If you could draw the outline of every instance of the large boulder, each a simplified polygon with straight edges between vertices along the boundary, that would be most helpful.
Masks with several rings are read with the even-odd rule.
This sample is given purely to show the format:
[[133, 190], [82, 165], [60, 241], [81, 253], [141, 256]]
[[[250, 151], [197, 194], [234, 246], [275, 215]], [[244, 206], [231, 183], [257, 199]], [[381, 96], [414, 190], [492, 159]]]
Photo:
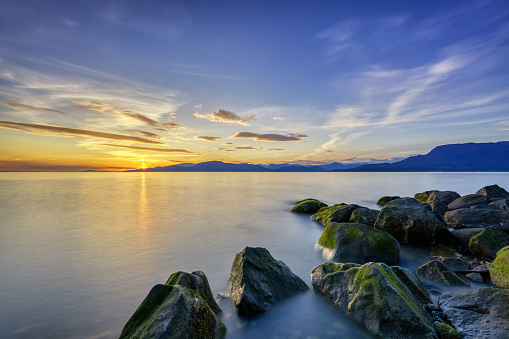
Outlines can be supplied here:
[[489, 271], [491, 280], [494, 285], [500, 288], [509, 289], [509, 246], [502, 248], [497, 254], [496, 257], [491, 266]]
[[489, 204], [488, 206], [495, 206], [499, 209], [507, 211], [509, 211], [509, 199], [499, 199]]
[[379, 211], [374, 209], [364, 208], [366, 207], [362, 207], [358, 208], [353, 211], [349, 220], [350, 223], [358, 223], [367, 225], [373, 227], [375, 223], [378, 216]]
[[473, 254], [478, 258], [484, 258], [492, 260], [496, 257], [498, 251], [503, 248], [509, 245], [509, 236], [503, 231], [495, 229], [490, 228], [486, 228], [480, 233], [472, 237], [469, 242], [469, 251]]
[[415, 194], [414, 197], [416, 200], [422, 203], [426, 203], [430, 205], [432, 212], [436, 215], [442, 220], [444, 215], [448, 210], [448, 204], [461, 196], [458, 193], [453, 191], [442, 191], [434, 190], [432, 191], [427, 191], [420, 193]]
[[228, 287], [235, 309], [239, 315], [247, 317], [263, 313], [279, 301], [298, 293], [308, 291], [309, 289], [305, 282], [293, 273], [284, 262], [274, 259], [267, 249], [258, 247], [246, 247], [241, 252], [237, 253], [231, 268], [231, 272], [228, 282]]
[[466, 228], [462, 229], [455, 229], [451, 231], [455, 239], [456, 244], [464, 248], [468, 248], [468, 244], [471, 237], [476, 235], [480, 233], [485, 228]]
[[368, 263], [361, 265], [350, 263], [346, 264], [327, 262], [316, 267], [312, 270], [311, 277], [314, 290], [326, 296], [337, 307], [355, 321], [363, 326], [373, 335], [388, 338], [437, 338], [434, 328], [432, 319], [417, 296], [400, 280], [390, 267], [382, 263]]
[[208, 304], [214, 312], [218, 315], [222, 313], [214, 298], [209, 285], [208, 281], [204, 272], [200, 271], [195, 271], [190, 273], [179, 271], [172, 274], [168, 279], [165, 285], [179, 285], [193, 290], [199, 294]]
[[476, 193], [477, 194], [486, 196], [489, 199], [502, 199], [509, 198], [509, 192], [495, 184], [495, 185], [486, 186], [478, 190]]
[[481, 288], [459, 294], [446, 293], [439, 298], [438, 304], [447, 318], [461, 335], [466, 339], [488, 338], [493, 339], [507, 339], [509, 331], [509, 290], [498, 289], [494, 288]]
[[226, 334], [226, 328], [205, 300], [195, 290], [178, 285], [165, 285], [159, 284], [154, 286], [138, 308], [126, 324], [119, 338], [197, 338], [224, 338]]
[[399, 261], [399, 256], [400, 246], [397, 240], [388, 233], [363, 224], [353, 223], [330, 223], [325, 228], [318, 242], [319, 245], [325, 248], [326, 252], [329, 254], [327, 259], [336, 262], [349, 263], [347, 262], [362, 264], [373, 261], [376, 262], [383, 262], [389, 265], [396, 265]]
[[443, 263], [437, 260], [433, 260], [417, 268], [416, 275], [425, 281], [450, 286], [470, 286], [469, 282], [457, 275], [446, 267]]
[[401, 243], [413, 245], [422, 246], [438, 243], [451, 243], [454, 239], [451, 233], [439, 219], [430, 211], [422, 207], [418, 201], [412, 198], [401, 198], [389, 202], [381, 209], [374, 227], [387, 232], [393, 236]]
[[319, 201], [315, 199], [309, 199], [298, 202], [293, 208], [290, 209], [291, 212], [303, 213], [308, 214], [315, 213], [323, 207], [327, 207], [328, 205]]
[[448, 209], [451, 210], [461, 209], [466, 208], [470, 208], [471, 206], [478, 205], [485, 205], [488, 203], [488, 199], [485, 195], [475, 194], [470, 194], [458, 198], [448, 204]]
[[316, 221], [325, 226], [331, 222], [335, 222], [340, 223], [349, 221], [352, 213], [356, 209], [360, 207], [360, 206], [354, 204], [350, 205], [344, 204], [337, 204], [335, 205], [321, 208], [319, 211], [311, 216], [312, 220]]
[[462, 209], [458, 209], [445, 213], [444, 218], [447, 225], [448, 226], [455, 229], [468, 228], [480, 228], [491, 227], [509, 231], [509, 211], [498, 210], [486, 208], [464, 208]]
[[384, 206], [389, 202], [393, 200], [399, 199], [402, 197], [398, 196], [383, 196], [378, 200], [376, 204], [382, 206]]

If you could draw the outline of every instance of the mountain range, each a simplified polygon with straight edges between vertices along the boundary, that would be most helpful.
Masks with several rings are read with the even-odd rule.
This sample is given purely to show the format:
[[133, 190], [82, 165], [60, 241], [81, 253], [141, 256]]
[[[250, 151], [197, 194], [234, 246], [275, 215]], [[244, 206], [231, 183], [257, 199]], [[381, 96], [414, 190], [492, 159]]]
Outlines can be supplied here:
[[322, 165], [276, 164], [264, 165], [226, 163], [219, 161], [211, 161], [194, 164], [188, 163], [162, 167], [132, 170], [130, 172], [236, 172], [438, 172], [442, 171], [447, 172], [504, 172], [509, 171], [509, 140], [492, 143], [472, 143], [443, 145], [436, 147], [427, 154], [414, 156], [392, 163], [381, 163], [377, 164], [369, 163], [344, 164], [336, 162], [330, 164]]

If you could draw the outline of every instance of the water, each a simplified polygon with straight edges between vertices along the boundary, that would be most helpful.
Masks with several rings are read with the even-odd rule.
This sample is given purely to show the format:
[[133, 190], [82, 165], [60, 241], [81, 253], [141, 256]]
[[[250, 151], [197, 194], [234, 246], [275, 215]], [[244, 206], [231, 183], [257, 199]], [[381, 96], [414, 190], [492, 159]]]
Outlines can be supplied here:
[[[375, 203], [381, 195], [412, 196], [416, 193], [431, 189], [454, 190], [462, 195], [472, 193], [484, 185], [496, 184], [509, 189], [509, 173], [0, 173], [0, 333], [3, 338], [115, 338], [153, 285], [164, 282], [172, 272], [203, 270], [208, 278], [214, 295], [224, 291], [235, 254], [247, 246], [261, 246], [267, 248], [276, 259], [282, 260], [310, 286], [310, 270], [323, 261], [321, 252], [314, 245], [324, 229], [306, 216], [287, 212], [295, 201], [310, 197], [317, 198], [329, 204], [344, 202], [376, 208]], [[265, 315], [251, 321], [245, 321], [236, 317], [229, 302], [220, 301], [229, 338], [269, 338], [273, 337], [320, 338], [332, 337], [355, 338], [370, 337], [340, 314], [318, 295], [311, 292], [283, 302]], [[409, 251], [403, 251], [402, 265], [414, 269], [421, 261]]]

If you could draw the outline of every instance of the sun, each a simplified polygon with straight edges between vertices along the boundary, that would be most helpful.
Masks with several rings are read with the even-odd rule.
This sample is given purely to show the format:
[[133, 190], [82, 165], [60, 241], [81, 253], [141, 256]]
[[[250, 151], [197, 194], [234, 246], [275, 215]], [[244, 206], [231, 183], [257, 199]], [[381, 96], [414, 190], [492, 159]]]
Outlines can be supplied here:
[[146, 166], [144, 162], [144, 159], [141, 159], [142, 164], [141, 169], [144, 170], [146, 169]]

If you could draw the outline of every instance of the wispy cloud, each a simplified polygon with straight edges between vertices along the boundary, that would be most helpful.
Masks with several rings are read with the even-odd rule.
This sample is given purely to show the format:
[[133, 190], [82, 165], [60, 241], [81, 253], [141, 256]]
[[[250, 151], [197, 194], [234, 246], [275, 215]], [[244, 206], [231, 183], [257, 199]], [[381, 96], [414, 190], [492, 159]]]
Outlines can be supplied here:
[[58, 126], [11, 122], [7, 121], [0, 121], [0, 127], [10, 129], [19, 130], [24, 132], [42, 135], [59, 136], [77, 136], [124, 141], [152, 144], [164, 144], [158, 141], [137, 137], [125, 135], [101, 132], [81, 129], [64, 127]]
[[209, 136], [196, 136], [195, 139], [197, 139], [211, 142], [215, 142], [223, 138], [219, 137]]
[[45, 112], [56, 113], [64, 115], [68, 115], [69, 114], [58, 110], [48, 108], [33, 106], [21, 103], [14, 101], [8, 101], [4, 103], [9, 107], [21, 110], [34, 111], [41, 111]]
[[256, 119], [252, 114], [247, 117], [243, 118], [235, 113], [229, 111], [218, 109], [216, 112], [209, 114], [196, 113], [194, 114], [196, 117], [205, 119], [216, 122], [232, 123], [239, 124], [247, 126]]
[[134, 150], [145, 151], [155, 152], [172, 153], [180, 153], [195, 154], [197, 153], [186, 149], [180, 149], [158, 148], [151, 147], [135, 146], [128, 145], [108, 144], [102, 144], [100, 145], [107, 146], [108, 146], [120, 148], [125, 148]]
[[232, 137], [236, 138], [240, 138], [251, 139], [259, 141], [280, 142], [296, 141], [300, 141], [307, 136], [303, 134], [292, 134], [288, 135], [272, 134], [261, 134], [249, 132], [238, 132]]
[[239, 147], [235, 147], [234, 149], [239, 150], [261, 150], [264, 148], [257, 148], [250, 146], [237, 146]]
[[155, 133], [145, 131], [141, 130], [132, 130], [132, 132], [133, 132], [140, 135], [150, 138], [158, 139], [162, 139], [163, 138], [159, 135]]

